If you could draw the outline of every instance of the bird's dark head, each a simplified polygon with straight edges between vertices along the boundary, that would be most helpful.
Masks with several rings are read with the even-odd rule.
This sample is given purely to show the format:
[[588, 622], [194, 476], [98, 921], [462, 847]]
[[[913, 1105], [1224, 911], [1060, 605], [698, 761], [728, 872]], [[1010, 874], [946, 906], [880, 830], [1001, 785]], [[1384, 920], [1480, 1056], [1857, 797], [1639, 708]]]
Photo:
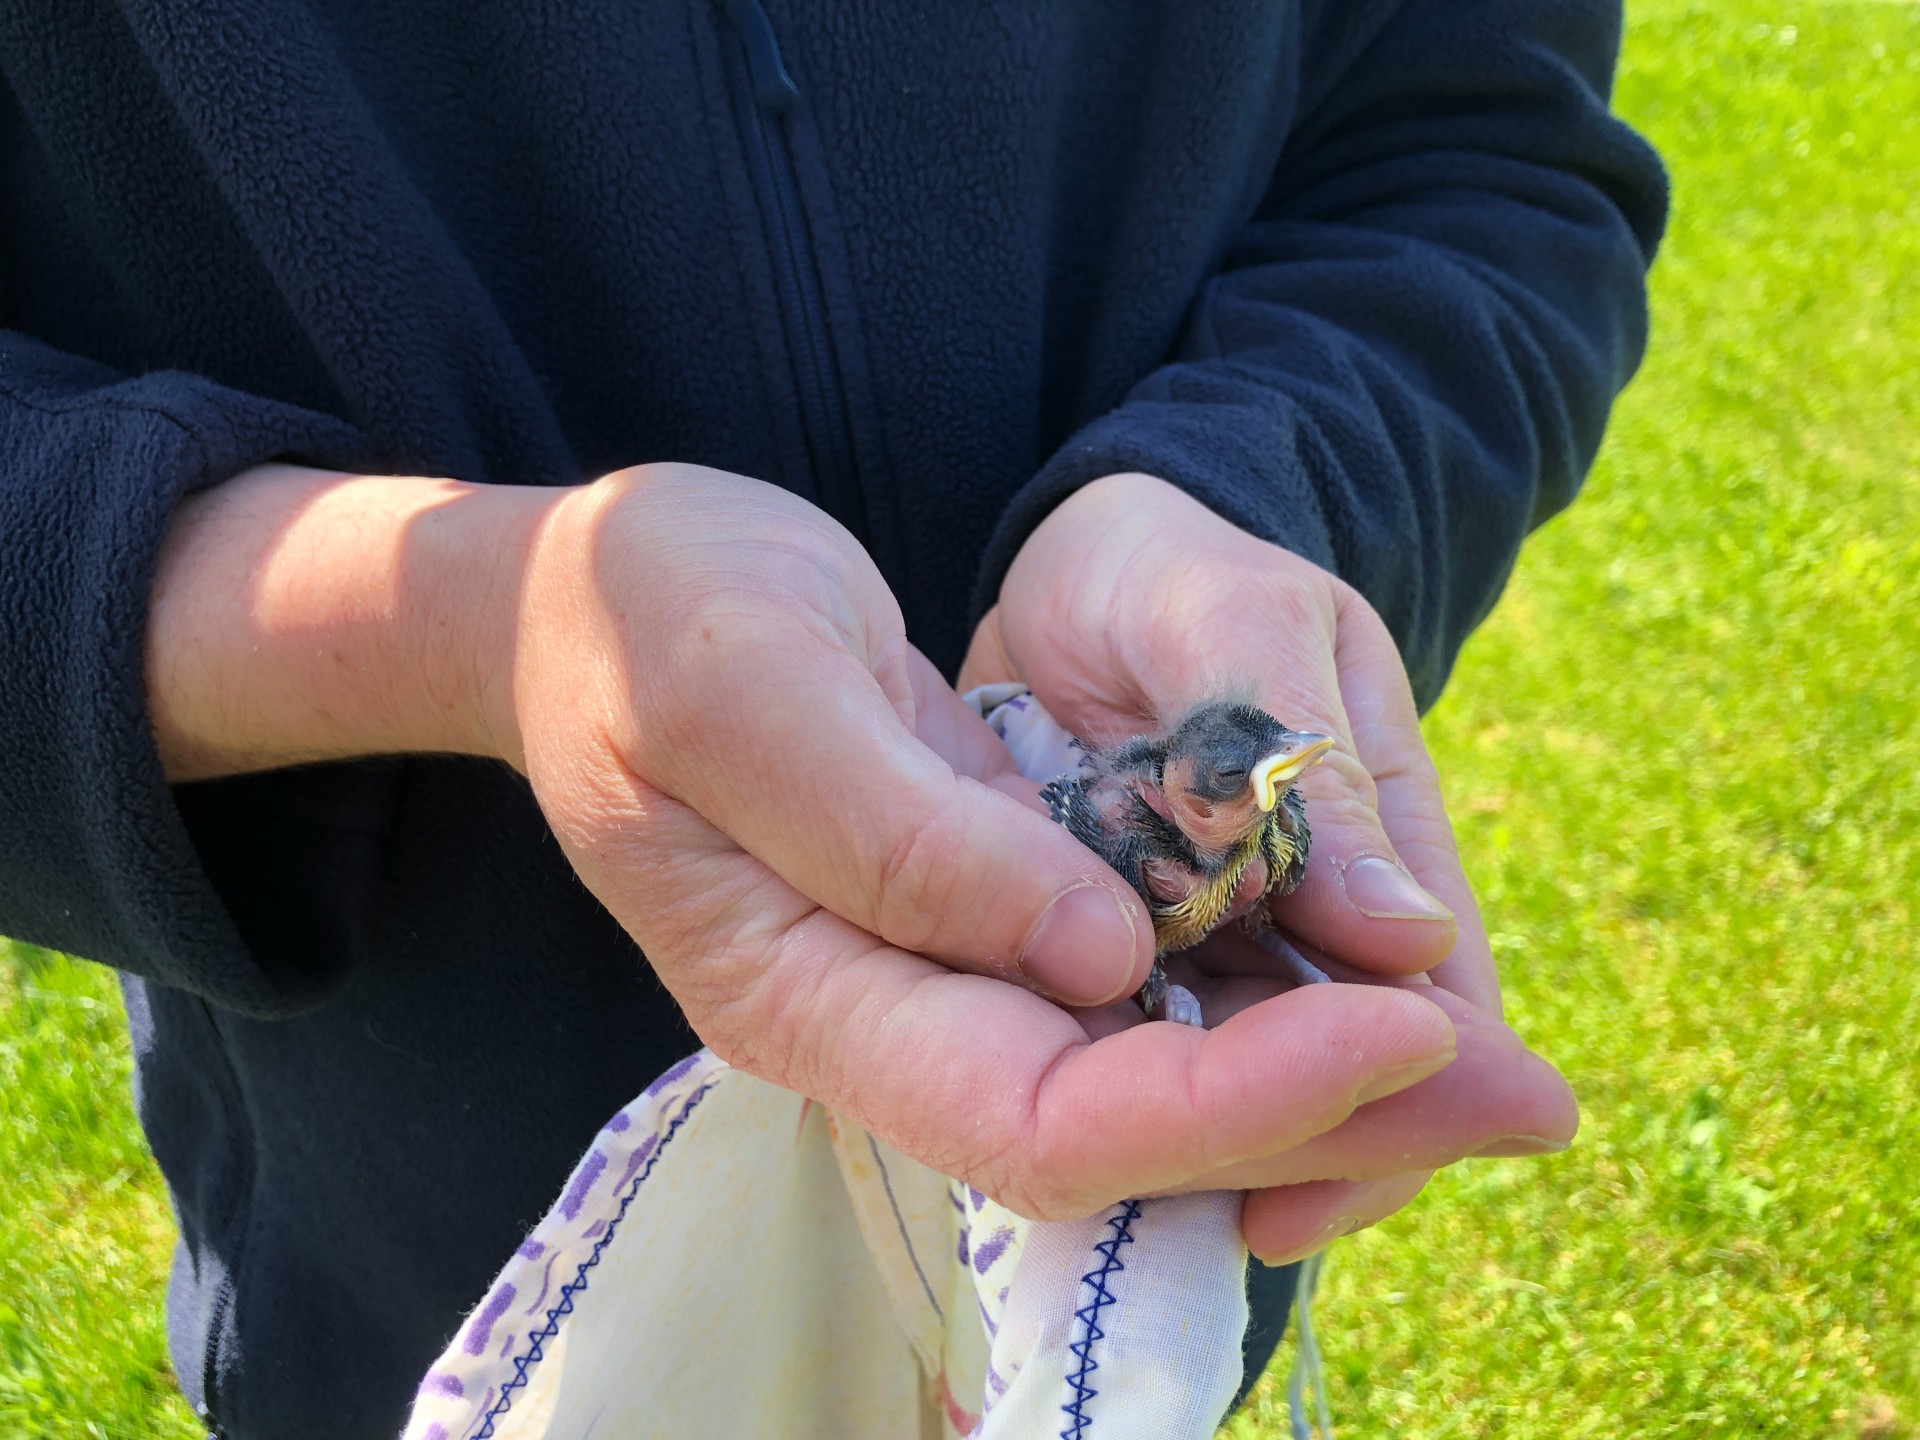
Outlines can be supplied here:
[[1256, 706], [1237, 703], [1213, 703], [1194, 710], [1168, 737], [1162, 773], [1165, 800], [1177, 825], [1202, 849], [1220, 849], [1233, 845], [1256, 829], [1282, 800], [1301, 772], [1322, 759], [1335, 742], [1325, 735], [1293, 731]]

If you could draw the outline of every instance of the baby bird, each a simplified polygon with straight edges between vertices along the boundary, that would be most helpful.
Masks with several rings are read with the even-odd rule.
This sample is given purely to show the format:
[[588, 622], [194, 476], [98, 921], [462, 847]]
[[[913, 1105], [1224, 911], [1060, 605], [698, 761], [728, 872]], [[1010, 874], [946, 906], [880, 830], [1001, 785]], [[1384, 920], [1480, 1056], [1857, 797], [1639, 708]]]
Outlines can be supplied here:
[[[1322, 759], [1336, 742], [1329, 736], [1292, 731], [1256, 706], [1216, 701], [1194, 709], [1164, 738], [1139, 737], [1107, 750], [1081, 743], [1088, 757], [1080, 772], [1057, 779], [1042, 792], [1055, 819], [1107, 861], [1142, 896], [1154, 921], [1157, 957], [1195, 945], [1231, 916], [1245, 914], [1257, 941], [1297, 969], [1314, 970], [1272, 931], [1264, 931], [1261, 900], [1270, 893], [1284, 894], [1300, 884], [1310, 841], [1304, 799], [1293, 786], [1299, 774]], [[1157, 1010], [1167, 982], [1158, 958], [1139, 1001], [1150, 1014]]]

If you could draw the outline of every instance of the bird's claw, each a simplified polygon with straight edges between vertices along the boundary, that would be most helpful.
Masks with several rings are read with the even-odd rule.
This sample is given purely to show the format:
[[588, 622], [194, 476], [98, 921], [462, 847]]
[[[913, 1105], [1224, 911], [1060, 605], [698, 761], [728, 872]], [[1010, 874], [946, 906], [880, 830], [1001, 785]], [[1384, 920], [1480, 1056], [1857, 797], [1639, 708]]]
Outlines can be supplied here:
[[1163, 1005], [1169, 989], [1169, 983], [1165, 968], [1157, 957], [1145, 982], [1134, 998], [1148, 1018], [1159, 1018], [1158, 1013]]

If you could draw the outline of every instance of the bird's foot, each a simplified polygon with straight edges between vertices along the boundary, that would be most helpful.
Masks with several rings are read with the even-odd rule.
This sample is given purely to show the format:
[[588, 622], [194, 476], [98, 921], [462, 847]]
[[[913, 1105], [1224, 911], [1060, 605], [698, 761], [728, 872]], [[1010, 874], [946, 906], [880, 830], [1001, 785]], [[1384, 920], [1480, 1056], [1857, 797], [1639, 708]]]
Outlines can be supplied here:
[[1158, 1018], [1174, 1023], [1200, 1028], [1205, 1028], [1200, 1005], [1197, 997], [1184, 986], [1177, 984], [1168, 984], [1164, 998], [1162, 1013]]
[[1181, 985], [1169, 981], [1164, 967], [1157, 958], [1148, 978], [1135, 998], [1148, 1018], [1203, 1028], [1203, 1019], [1199, 1001], [1192, 991]]

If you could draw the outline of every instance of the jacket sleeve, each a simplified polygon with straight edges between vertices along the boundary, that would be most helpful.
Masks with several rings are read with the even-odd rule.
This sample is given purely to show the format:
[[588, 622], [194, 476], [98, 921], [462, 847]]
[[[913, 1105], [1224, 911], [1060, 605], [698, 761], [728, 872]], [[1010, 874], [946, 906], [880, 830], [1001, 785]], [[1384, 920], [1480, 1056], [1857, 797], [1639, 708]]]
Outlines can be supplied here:
[[1620, 34], [1615, 0], [1413, 0], [1373, 33], [1309, 38], [1305, 72], [1329, 77], [1308, 91], [1269, 188], [1237, 243], [1195, 301], [1173, 362], [1144, 377], [1119, 408], [1085, 425], [1015, 497], [989, 545], [975, 613], [989, 606], [1020, 543], [1051, 509], [1078, 487], [1106, 474], [1141, 470], [1175, 483], [1234, 523], [1331, 569], [1369, 598], [1396, 638], [1422, 708], [1437, 698], [1460, 645], [1498, 596], [1526, 532], [1569, 503], [1597, 451], [1609, 405], [1637, 365], [1645, 344], [1645, 275], [1665, 220], [1665, 179], [1653, 152], [1607, 113], [1607, 95]]
[[125, 378], [13, 332], [0, 331], [0, 934], [97, 959], [253, 1014], [281, 1013], [310, 1000], [325, 977], [275, 967], [251, 953], [199, 863], [160, 767], [146, 710], [143, 659], [148, 596], [162, 539], [179, 499], [255, 464], [284, 456], [338, 466], [357, 449], [355, 435], [340, 422], [172, 371]]

